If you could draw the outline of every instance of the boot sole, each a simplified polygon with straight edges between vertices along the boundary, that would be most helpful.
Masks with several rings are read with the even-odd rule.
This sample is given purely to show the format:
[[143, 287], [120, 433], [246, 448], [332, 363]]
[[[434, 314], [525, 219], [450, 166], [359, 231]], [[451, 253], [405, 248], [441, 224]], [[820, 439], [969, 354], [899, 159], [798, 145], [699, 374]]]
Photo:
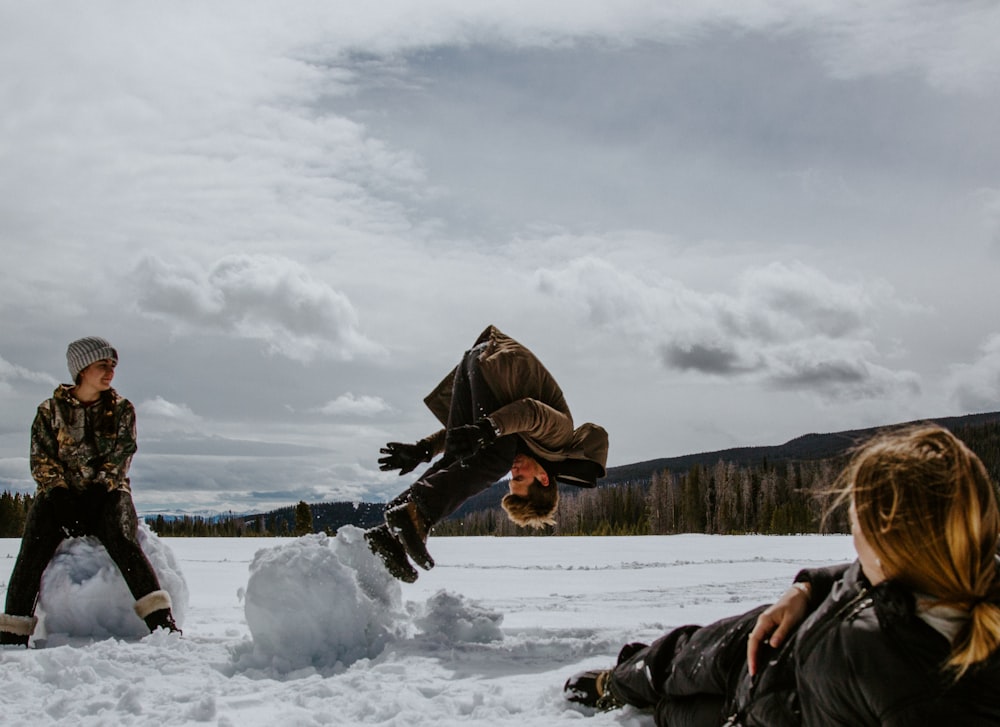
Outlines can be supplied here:
[[392, 576], [401, 581], [408, 583], [416, 582], [419, 573], [409, 564], [404, 547], [385, 530], [383, 534], [372, 531], [365, 532], [365, 539], [369, 548], [381, 561]]
[[386, 522], [390, 531], [401, 544], [408, 556], [419, 566], [425, 570], [431, 570], [435, 564], [433, 557], [428, 552], [424, 543], [418, 534], [408, 512], [405, 507], [393, 510], [389, 510], [386, 514]]

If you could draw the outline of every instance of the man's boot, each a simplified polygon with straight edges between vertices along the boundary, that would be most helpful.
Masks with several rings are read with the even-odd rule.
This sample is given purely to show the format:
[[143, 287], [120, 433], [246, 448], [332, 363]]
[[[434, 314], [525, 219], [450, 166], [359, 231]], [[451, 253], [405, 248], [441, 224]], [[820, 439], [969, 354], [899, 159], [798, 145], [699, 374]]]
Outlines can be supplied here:
[[434, 561], [426, 548], [426, 543], [429, 526], [425, 518], [419, 511], [413, 501], [407, 501], [386, 511], [385, 518], [390, 534], [401, 542], [406, 552], [413, 561], [423, 569], [428, 570], [434, 567]]
[[406, 552], [402, 544], [392, 536], [387, 525], [383, 524], [365, 531], [364, 537], [369, 548], [384, 564], [386, 568], [393, 577], [407, 583], [412, 583], [417, 580], [418, 574], [407, 558]]

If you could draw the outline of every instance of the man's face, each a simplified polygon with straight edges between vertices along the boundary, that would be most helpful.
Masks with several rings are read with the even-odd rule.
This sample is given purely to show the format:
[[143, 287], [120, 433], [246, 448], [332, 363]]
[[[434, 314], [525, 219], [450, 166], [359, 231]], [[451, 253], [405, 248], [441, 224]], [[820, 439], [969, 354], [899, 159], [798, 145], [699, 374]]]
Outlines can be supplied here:
[[547, 485], [547, 476], [544, 469], [536, 460], [523, 454], [518, 454], [514, 459], [511, 466], [511, 478], [509, 484], [509, 490], [511, 494], [522, 497], [526, 497], [530, 486], [533, 480], [538, 479]]

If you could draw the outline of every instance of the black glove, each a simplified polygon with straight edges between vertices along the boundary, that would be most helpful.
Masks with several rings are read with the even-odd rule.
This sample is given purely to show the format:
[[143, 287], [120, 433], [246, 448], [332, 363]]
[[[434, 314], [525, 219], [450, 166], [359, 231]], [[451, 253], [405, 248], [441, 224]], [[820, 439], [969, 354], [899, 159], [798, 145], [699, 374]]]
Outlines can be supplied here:
[[493, 424], [488, 418], [482, 417], [474, 425], [463, 425], [448, 430], [446, 436], [446, 449], [458, 459], [465, 459], [472, 456], [482, 449], [493, 444], [498, 436]]
[[67, 487], [54, 487], [44, 492], [44, 497], [49, 504], [51, 515], [56, 524], [60, 526], [67, 526], [75, 523], [78, 519], [78, 501]]
[[380, 471], [388, 471], [399, 469], [399, 475], [405, 474], [413, 470], [418, 464], [430, 461], [431, 455], [426, 443], [407, 444], [396, 442], [388, 442], [379, 452], [385, 456], [378, 459]]

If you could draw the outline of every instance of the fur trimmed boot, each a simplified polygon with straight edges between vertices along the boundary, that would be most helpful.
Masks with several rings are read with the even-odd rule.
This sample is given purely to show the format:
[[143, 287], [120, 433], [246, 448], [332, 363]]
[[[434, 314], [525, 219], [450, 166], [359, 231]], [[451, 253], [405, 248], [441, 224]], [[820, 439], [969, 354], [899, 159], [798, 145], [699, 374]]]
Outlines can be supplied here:
[[393, 507], [386, 511], [385, 518], [389, 531], [393, 537], [401, 542], [407, 554], [415, 563], [425, 570], [429, 570], [434, 567], [434, 561], [426, 547], [429, 525], [413, 501], [409, 501]]
[[134, 608], [137, 615], [142, 618], [151, 632], [161, 628], [181, 634], [181, 630], [176, 624], [172, 615], [172, 603], [169, 593], [163, 590], [157, 590], [146, 595], [136, 601]]
[[28, 647], [29, 639], [33, 632], [38, 620], [36, 616], [20, 616], [3, 613], [0, 617], [0, 645], [14, 645]]

